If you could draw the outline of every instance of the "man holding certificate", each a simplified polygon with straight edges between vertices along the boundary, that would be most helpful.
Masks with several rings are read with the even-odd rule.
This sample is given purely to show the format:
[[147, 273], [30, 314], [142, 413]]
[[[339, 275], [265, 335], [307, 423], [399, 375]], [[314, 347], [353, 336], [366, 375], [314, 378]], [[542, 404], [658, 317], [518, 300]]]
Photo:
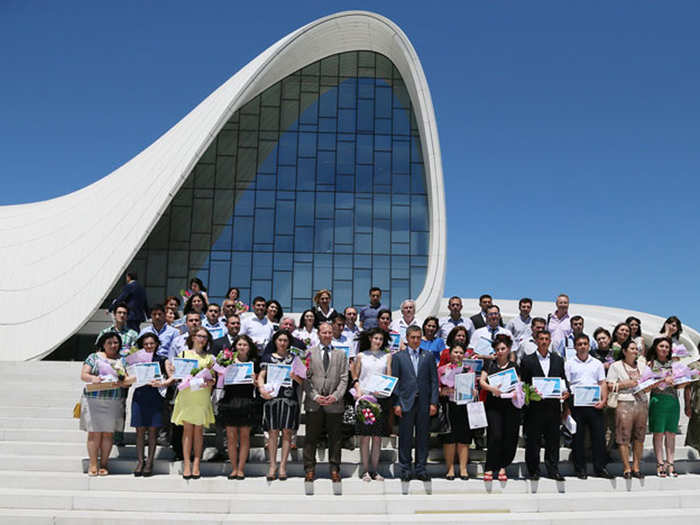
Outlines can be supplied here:
[[551, 336], [550, 331], [542, 330], [537, 335], [537, 351], [522, 358], [520, 371], [522, 382], [536, 391], [535, 399], [531, 396], [525, 415], [526, 447], [525, 458], [530, 479], [537, 480], [540, 476], [540, 447], [542, 436], [545, 442], [545, 465], [549, 477], [557, 481], [565, 480], [558, 469], [560, 441], [561, 401], [570, 396], [566, 389], [565, 362], [559, 354], [550, 352]]
[[406, 482], [411, 480], [411, 459], [415, 433], [415, 477], [422, 481], [429, 481], [430, 477], [426, 470], [426, 465], [428, 454], [428, 443], [430, 428], [430, 417], [437, 414], [439, 393], [436, 361], [431, 352], [421, 349], [421, 329], [416, 326], [409, 326], [406, 331], [407, 349], [398, 352], [393, 356], [391, 366], [391, 375], [397, 378], [398, 382], [394, 392], [394, 413], [399, 419], [399, 458], [402, 481]]
[[605, 446], [605, 436], [603, 410], [607, 402], [607, 388], [605, 371], [601, 362], [589, 355], [590, 347], [588, 335], [580, 334], [574, 340], [576, 356], [566, 361], [565, 366], [566, 377], [571, 387], [573, 398], [573, 406], [570, 411], [577, 425], [577, 430], [574, 435], [573, 446], [573, 459], [577, 477], [587, 479], [586, 466], [586, 460], [584, 448], [585, 426], [590, 430], [594, 471], [598, 477], [609, 479], [614, 477], [606, 469], [607, 457]]
[[324, 321], [318, 328], [319, 344], [310, 350], [310, 363], [308, 367], [306, 380], [303, 385], [306, 395], [306, 432], [303, 456], [306, 482], [315, 480], [316, 451], [318, 439], [325, 429], [328, 436], [328, 458], [332, 482], [340, 482], [340, 471], [342, 435], [342, 417], [344, 409], [343, 397], [347, 389], [348, 377], [348, 358], [343, 350], [332, 347], [333, 331], [331, 324]]

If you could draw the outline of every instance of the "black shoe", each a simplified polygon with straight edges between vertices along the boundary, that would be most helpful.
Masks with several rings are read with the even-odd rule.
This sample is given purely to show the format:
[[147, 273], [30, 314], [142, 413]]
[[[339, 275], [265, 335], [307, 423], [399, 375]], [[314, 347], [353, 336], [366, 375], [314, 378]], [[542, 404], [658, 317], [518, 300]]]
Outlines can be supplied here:
[[540, 479], [540, 474], [539, 472], [535, 472], [528, 475], [528, 479], [531, 480], [536, 481]]
[[596, 471], [596, 476], [605, 479], [612, 479], [616, 478], [612, 474], [608, 472], [606, 468], [602, 468], [602, 469], [597, 472]]
[[644, 476], [641, 472], [642, 471], [632, 471], [632, 477], [636, 478], [641, 480], [642, 478], [643, 480]]
[[580, 479], [584, 480], [588, 477], [586, 472], [584, 471], [577, 471], [576, 474], [576, 476]]
[[416, 479], [423, 482], [427, 482], [431, 481], [431, 477], [427, 472], [424, 472], [416, 474]]
[[190, 475], [184, 475], [184, 473], [182, 477], [184, 480], [188, 480], [192, 479], [192, 476]]
[[455, 476], [453, 475], [447, 475], [446, 474], [445, 479], [450, 481], [455, 480]]
[[558, 472], [554, 472], [556, 473], [550, 473], [549, 475], [550, 479], [555, 480], [553, 481], [561, 482], [565, 481], [565, 477]]
[[402, 482], [410, 482], [412, 478], [411, 474], [409, 473], [405, 473], [401, 474], [400, 478]]
[[199, 475], [193, 475], [192, 474], [191, 479], [196, 480], [200, 479], [201, 475], [197, 474]]

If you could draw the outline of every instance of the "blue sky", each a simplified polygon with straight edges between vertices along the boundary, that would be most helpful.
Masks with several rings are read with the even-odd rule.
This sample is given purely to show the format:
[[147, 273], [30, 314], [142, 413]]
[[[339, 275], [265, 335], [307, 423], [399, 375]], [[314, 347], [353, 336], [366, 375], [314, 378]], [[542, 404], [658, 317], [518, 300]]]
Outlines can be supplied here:
[[564, 290], [577, 302], [615, 306], [681, 317], [682, 321], [700, 327], [698, 294], [700, 133], [700, 34], [697, 30], [700, 8], [698, 2], [600, 1], [581, 3], [536, 1], [435, 3], [439, 8], [427, 11], [424, 4], [401, 2], [273, 2], [265, 4], [232, 2], [119, 2], [110, 7], [92, 2], [25, 2], [0, 0], [0, 153], [2, 157], [0, 205], [47, 199], [81, 188], [120, 166], [166, 131], [226, 79], [279, 38], [315, 18], [345, 9], [369, 9], [390, 17], [406, 31], [420, 57], [430, 85], [440, 133], [447, 200], [448, 252], [446, 294], [474, 297], [487, 290], [497, 297], [547, 300]]

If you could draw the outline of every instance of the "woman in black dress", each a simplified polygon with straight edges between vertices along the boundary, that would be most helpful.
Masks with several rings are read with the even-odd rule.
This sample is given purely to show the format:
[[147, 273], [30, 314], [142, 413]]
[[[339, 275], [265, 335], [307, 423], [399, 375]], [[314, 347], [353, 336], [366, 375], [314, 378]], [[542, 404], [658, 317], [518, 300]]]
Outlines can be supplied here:
[[513, 340], [506, 334], [498, 334], [492, 344], [495, 354], [495, 359], [488, 360], [481, 375], [480, 386], [488, 392], [485, 406], [488, 424], [487, 441], [487, 453], [484, 476], [484, 481], [493, 481], [493, 471], [498, 470], [498, 481], [507, 481], [506, 468], [512, 463], [517, 447], [520, 419], [520, 410], [515, 407], [509, 398], [501, 398], [501, 392], [497, 386], [489, 384], [488, 376], [510, 368], [518, 368], [509, 358]]
[[228, 479], [243, 480], [245, 467], [250, 447], [250, 438], [251, 428], [257, 425], [255, 405], [256, 388], [255, 383], [259, 369], [259, 364], [257, 358], [257, 347], [248, 335], [238, 335], [233, 342], [233, 351], [237, 354], [234, 363], [253, 362], [254, 370], [253, 382], [249, 384], [233, 384], [224, 386], [224, 395], [219, 404], [219, 420], [226, 430], [229, 460], [233, 467]]

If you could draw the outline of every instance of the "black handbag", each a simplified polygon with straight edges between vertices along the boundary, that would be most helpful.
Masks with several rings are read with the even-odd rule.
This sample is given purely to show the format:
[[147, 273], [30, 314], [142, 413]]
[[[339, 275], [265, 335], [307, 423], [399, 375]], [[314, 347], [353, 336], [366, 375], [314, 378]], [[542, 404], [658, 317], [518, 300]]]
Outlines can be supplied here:
[[448, 401], [441, 399], [438, 404], [438, 411], [436, 415], [431, 417], [430, 426], [430, 432], [438, 434], [446, 434], [452, 431], [449, 415], [449, 408]]

